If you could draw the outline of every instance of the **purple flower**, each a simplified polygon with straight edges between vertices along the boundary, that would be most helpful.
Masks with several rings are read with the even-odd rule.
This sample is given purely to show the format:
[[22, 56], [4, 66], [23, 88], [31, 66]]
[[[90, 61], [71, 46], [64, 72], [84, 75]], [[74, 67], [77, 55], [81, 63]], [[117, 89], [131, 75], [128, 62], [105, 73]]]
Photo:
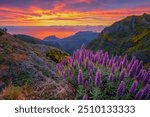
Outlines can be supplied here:
[[145, 86], [148, 82], [150, 78], [149, 74], [147, 73], [145, 73], [143, 79], [143, 83]]
[[137, 66], [138, 62], [139, 61], [135, 60], [129, 72], [129, 76], [132, 77], [134, 77], [136, 72], [135, 73]]
[[135, 55], [134, 57], [133, 55], [131, 62], [129, 63], [133, 64], [136, 59]]
[[116, 94], [116, 96], [120, 96], [119, 97], [123, 95], [125, 91], [125, 82], [123, 81], [122, 80], [118, 87]]
[[101, 71], [98, 69], [96, 73], [95, 80], [95, 86], [98, 86], [102, 83], [101, 78]]
[[123, 61], [122, 60], [123, 66], [124, 67], [126, 67], [128, 62], [127, 55], [125, 55]]
[[143, 67], [143, 61], [140, 61], [139, 65], [137, 66], [135, 75], [137, 76], [140, 71]]
[[117, 55], [115, 55], [115, 57], [113, 59], [113, 64], [115, 64], [117, 60]]
[[78, 65], [81, 66], [82, 64], [82, 58], [83, 57], [79, 56], [78, 61]]
[[112, 66], [113, 60], [111, 58], [109, 61], [109, 66]]
[[89, 82], [92, 82], [93, 72], [93, 70], [91, 68], [90, 71], [88, 75], [89, 79]]
[[114, 78], [114, 76], [111, 72], [109, 76], [108, 75], [108, 80], [111, 82], [113, 82]]
[[83, 77], [82, 70], [79, 70], [78, 76], [77, 79], [78, 84], [81, 85], [83, 84]]
[[142, 89], [138, 91], [135, 97], [136, 100], [141, 100], [142, 99], [144, 90]]
[[82, 99], [84, 100], [88, 100], [88, 95], [86, 94], [85, 93]]
[[88, 64], [88, 59], [85, 59], [84, 68], [87, 69], [88, 69], [88, 68], [89, 62]]
[[123, 64], [122, 61], [119, 65], [119, 69], [117, 70], [121, 71], [123, 68]]
[[115, 65], [114, 63], [111, 69], [111, 71], [114, 75], [115, 71]]
[[125, 70], [121, 71], [121, 72], [119, 76], [119, 81], [122, 81], [124, 79], [125, 75]]
[[133, 93], [135, 93], [138, 86], [138, 81], [136, 80], [135, 79], [131, 86], [129, 90], [129, 93], [133, 95], [135, 94]]
[[85, 88], [87, 88], [89, 83], [87, 82], [89, 81], [85, 80], [84, 85]]
[[90, 69], [94, 70], [92, 69], [94, 69], [94, 65], [93, 62], [89, 62], [89, 65]]
[[148, 84], [144, 87], [143, 98], [144, 99], [148, 99], [150, 96], [150, 84]]
[[122, 60], [122, 58], [123, 57], [119, 56], [117, 62], [117, 66], [119, 66]]
[[130, 62], [127, 66], [127, 72], [129, 72], [132, 66], [132, 64]]
[[106, 66], [107, 60], [106, 56], [105, 58], [104, 56], [102, 64], [104, 66]]
[[142, 80], [143, 73], [143, 69], [141, 69], [137, 76], [136, 75], [136, 79], [139, 80], [137, 81]]

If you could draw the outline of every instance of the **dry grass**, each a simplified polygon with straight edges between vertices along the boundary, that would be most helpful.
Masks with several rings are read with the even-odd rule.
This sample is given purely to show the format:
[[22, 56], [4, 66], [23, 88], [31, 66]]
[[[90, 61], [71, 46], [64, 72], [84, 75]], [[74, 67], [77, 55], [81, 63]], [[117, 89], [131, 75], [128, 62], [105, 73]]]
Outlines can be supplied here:
[[15, 87], [10, 85], [4, 89], [0, 96], [0, 99], [5, 100], [21, 100], [25, 99], [24, 94], [22, 92], [22, 88], [20, 87]]
[[14, 53], [10, 55], [11, 59], [10, 57], [11, 61], [15, 62], [19, 62], [25, 60], [27, 57], [27, 55], [25, 54]]
[[74, 99], [75, 94], [75, 90], [74, 89], [70, 84], [64, 83], [58, 83], [54, 81], [48, 80], [48, 79], [45, 81], [41, 81], [35, 84], [31, 89], [31, 86], [29, 90], [28, 88], [28, 95], [29, 96], [25, 95], [31, 99], [38, 99], [42, 100], [40, 99], [49, 100], [65, 100]]

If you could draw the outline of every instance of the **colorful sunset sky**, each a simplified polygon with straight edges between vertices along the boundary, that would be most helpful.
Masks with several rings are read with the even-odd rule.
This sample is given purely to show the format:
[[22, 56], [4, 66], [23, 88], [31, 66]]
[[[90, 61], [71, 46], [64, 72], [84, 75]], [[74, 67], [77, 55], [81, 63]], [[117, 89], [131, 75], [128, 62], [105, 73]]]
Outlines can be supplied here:
[[[63, 27], [68, 26], [82, 27], [93, 26], [108, 26], [117, 21], [124, 18], [124, 17], [132, 15], [140, 15], [144, 13], [150, 13], [150, 0], [0, 0], [0, 26], [32, 26], [46, 26], [47, 28], [51, 26], [59, 26]], [[71, 31], [70, 28], [69, 29], [71, 33], [56, 35], [59, 37], [64, 37], [74, 32], [78, 31], [79, 30], [73, 31]], [[37, 37], [42, 38], [48, 34], [49, 32], [47, 34], [42, 35], [33, 34]], [[61, 32], [56, 30], [55, 30], [55, 32]], [[18, 33], [20, 32], [15, 32]]]

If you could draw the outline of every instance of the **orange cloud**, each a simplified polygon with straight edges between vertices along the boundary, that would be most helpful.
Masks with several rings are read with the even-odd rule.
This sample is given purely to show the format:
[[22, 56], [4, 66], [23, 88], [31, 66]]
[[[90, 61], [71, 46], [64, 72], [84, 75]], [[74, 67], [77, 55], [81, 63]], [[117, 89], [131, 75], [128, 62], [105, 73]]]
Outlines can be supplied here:
[[[15, 26], [46, 26], [57, 25], [61, 26], [66, 25], [80, 25], [84, 26], [87, 25], [91, 25], [95, 26], [98, 25], [102, 25], [106, 26], [111, 24], [116, 21], [129, 15], [140, 15], [144, 13], [144, 12], [149, 13], [150, 12], [150, 8], [146, 7], [147, 8], [131, 8], [125, 9], [125, 8], [106, 10], [100, 10], [82, 11], [77, 11], [66, 9], [65, 10], [63, 9], [65, 4], [63, 3], [62, 3], [58, 5], [54, 5], [54, 8], [49, 10], [50, 9], [45, 9], [39, 8], [35, 6], [31, 6], [27, 9], [21, 9], [6, 7], [0, 7], [0, 11], [1, 19], [0, 18], [1, 25], [5, 25], [10, 26], [8, 25]], [[76, 0], [79, 2], [89, 2], [90, 0], [89, 1], [83, 0]]]

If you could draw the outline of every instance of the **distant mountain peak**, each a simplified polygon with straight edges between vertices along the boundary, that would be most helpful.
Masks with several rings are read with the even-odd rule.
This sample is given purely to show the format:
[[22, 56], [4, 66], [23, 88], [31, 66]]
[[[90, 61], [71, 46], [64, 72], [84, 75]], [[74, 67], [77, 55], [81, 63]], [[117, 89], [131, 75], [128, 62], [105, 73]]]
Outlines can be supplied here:
[[91, 33], [95, 33], [97, 32], [89, 31], [80, 31], [74, 34], [76, 35], [87, 34]]
[[47, 41], [51, 41], [56, 42], [61, 39], [59, 38], [58, 37], [54, 35], [51, 35], [46, 37], [42, 40]]
[[59, 38], [55, 35], [49, 35], [51, 36], [47, 36], [53, 38]]

